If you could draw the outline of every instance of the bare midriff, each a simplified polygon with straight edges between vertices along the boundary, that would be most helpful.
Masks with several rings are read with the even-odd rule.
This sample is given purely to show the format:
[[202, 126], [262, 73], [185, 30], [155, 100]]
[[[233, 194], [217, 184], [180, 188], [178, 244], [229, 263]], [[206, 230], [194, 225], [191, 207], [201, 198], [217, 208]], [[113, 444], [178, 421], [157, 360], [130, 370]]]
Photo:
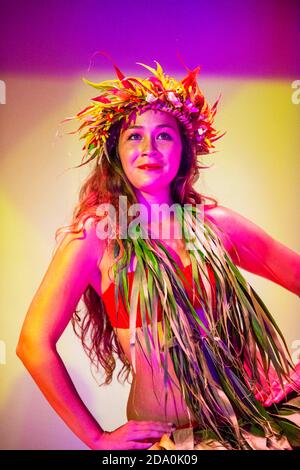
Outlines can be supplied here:
[[[142, 328], [137, 328], [136, 333], [143, 348], [144, 353], [141, 348], [137, 343], [135, 348], [136, 354], [136, 373], [132, 372], [133, 378], [127, 404], [127, 419], [144, 421], [148, 420], [155, 421], [166, 421], [173, 422], [178, 426], [182, 426], [194, 421], [186, 406], [172, 363], [170, 355], [167, 355], [168, 370], [171, 378], [167, 387], [167, 401], [165, 407], [165, 391], [163, 367], [156, 362], [154, 350], [151, 351], [152, 357], [144, 357], [147, 353]], [[130, 335], [128, 329], [121, 329], [113, 328], [127, 357], [132, 367], [132, 361], [130, 351]], [[158, 325], [158, 331], [162, 332], [161, 321]]]

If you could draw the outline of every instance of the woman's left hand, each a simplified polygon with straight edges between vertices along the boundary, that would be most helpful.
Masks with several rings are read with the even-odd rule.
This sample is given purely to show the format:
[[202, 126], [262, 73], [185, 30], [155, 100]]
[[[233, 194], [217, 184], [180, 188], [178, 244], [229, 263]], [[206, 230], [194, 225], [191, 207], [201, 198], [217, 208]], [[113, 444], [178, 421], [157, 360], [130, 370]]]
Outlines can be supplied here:
[[292, 382], [290, 382], [285, 379], [283, 381], [283, 389], [278, 379], [274, 380], [269, 388], [264, 387], [264, 388], [258, 391], [255, 395], [258, 400], [261, 401], [264, 406], [267, 407], [271, 406], [272, 404], [281, 402], [289, 393], [295, 391], [300, 393], [300, 361], [295, 367], [295, 369], [290, 376]]

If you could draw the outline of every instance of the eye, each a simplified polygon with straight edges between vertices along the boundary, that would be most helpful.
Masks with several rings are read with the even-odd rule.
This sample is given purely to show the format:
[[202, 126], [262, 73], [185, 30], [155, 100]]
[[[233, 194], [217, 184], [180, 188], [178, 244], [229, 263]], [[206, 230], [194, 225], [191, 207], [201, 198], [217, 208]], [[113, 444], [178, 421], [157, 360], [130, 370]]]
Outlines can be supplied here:
[[[167, 132], [161, 132], [158, 136], [159, 140], [172, 140], [172, 136]], [[162, 135], [162, 139], [160, 138]]]
[[131, 134], [128, 138], [128, 140], [139, 140], [139, 138], [143, 137], [140, 135], [142, 134], [135, 133]]
[[[167, 132], [164, 131], [164, 132], [159, 133], [157, 137], [157, 140], [173, 140], [171, 135]], [[130, 134], [127, 140], [131, 141], [140, 140], [143, 138], [143, 135], [139, 133], [134, 133]]]

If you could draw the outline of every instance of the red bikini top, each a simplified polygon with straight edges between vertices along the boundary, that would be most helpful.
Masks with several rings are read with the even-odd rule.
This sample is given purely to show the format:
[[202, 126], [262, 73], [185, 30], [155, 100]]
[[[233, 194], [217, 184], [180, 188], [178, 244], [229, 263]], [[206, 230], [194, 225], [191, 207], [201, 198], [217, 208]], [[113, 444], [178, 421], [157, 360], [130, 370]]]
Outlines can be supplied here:
[[[129, 316], [124, 306], [121, 295], [119, 293], [119, 305], [118, 312], [116, 312], [115, 295], [115, 284], [112, 282], [102, 295], [102, 299], [104, 304], [112, 326], [118, 328], [129, 329]], [[194, 308], [201, 308], [201, 305], [199, 297], [195, 288], [194, 301], [193, 300], [192, 273], [191, 263], [182, 269], [182, 273], [185, 275], [186, 281], [181, 275], [180, 278], [184, 286], [185, 286], [187, 295]], [[212, 289], [212, 302], [214, 307], [216, 305], [215, 292], [215, 278], [212, 269], [208, 263], [207, 265], [208, 273]], [[138, 298], [136, 327], [142, 327], [142, 322], [140, 308], [140, 301]], [[133, 277], [134, 271], [128, 273], [128, 282], [129, 300], [131, 294]], [[160, 302], [158, 302], [157, 313], [157, 318], [160, 322], [162, 318], [162, 308]], [[149, 325], [151, 320], [146, 310], [146, 320]], [[201, 288], [203, 288], [203, 283], [201, 278], [199, 278]]]

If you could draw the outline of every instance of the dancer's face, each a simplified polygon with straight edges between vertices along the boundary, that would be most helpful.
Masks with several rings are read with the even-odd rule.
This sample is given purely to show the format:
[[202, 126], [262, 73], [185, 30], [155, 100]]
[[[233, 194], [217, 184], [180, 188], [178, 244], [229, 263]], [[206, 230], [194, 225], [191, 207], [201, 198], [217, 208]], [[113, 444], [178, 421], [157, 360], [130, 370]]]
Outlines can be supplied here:
[[[180, 133], [176, 120], [171, 114], [156, 110], [149, 110], [137, 116], [136, 121], [131, 123], [127, 129], [123, 127], [121, 131], [118, 145], [118, 149], [123, 169], [129, 181], [135, 188], [156, 194], [160, 189], [168, 187], [176, 175], [178, 171], [181, 159], [182, 145]], [[138, 168], [146, 164], [154, 164], [159, 165], [159, 168]]]

